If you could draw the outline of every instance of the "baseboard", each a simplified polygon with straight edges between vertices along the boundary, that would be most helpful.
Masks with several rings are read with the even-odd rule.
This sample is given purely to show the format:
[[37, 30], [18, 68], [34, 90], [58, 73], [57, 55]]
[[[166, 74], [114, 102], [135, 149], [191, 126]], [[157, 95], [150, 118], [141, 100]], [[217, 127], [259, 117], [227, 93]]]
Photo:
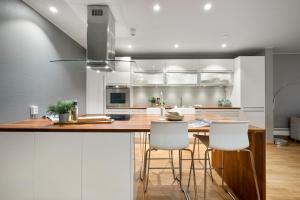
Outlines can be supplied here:
[[290, 129], [288, 128], [274, 128], [273, 135], [276, 136], [289, 136], [290, 134]]

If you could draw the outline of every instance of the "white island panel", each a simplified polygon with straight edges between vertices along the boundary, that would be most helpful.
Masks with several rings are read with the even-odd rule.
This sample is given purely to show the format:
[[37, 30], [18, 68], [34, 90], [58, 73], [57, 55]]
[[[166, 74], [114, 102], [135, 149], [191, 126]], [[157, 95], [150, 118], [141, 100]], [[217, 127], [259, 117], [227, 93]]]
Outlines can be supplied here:
[[33, 200], [34, 198], [34, 158], [34, 134], [30, 133], [24, 133], [20, 132], [16, 133], [9, 132], [11, 133], [0, 132], [0, 200]]

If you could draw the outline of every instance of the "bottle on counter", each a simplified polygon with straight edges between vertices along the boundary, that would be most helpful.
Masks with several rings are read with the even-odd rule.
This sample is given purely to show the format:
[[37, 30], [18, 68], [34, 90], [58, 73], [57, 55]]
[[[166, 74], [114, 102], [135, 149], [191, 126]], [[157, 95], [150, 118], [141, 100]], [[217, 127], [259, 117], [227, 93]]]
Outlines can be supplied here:
[[78, 103], [76, 99], [74, 102], [73, 100], [73, 108], [71, 114], [72, 114], [71, 117], [72, 115], [72, 120], [75, 121], [79, 120], [78, 119]]

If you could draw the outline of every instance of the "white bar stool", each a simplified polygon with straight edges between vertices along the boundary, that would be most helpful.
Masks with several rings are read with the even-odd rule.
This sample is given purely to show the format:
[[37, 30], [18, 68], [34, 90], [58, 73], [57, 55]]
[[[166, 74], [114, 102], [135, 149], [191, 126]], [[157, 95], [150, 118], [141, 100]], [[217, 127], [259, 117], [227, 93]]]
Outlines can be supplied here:
[[[211, 124], [209, 137], [201, 135], [194, 135], [197, 139], [201, 140], [203, 144], [209, 148], [205, 152], [205, 159], [207, 158], [209, 151], [217, 150], [222, 151], [222, 164], [221, 168], [222, 174], [222, 185], [224, 188], [224, 179], [223, 175], [224, 171], [224, 166], [223, 153], [227, 151], [245, 151], [249, 153], [255, 186], [256, 187], [257, 199], [260, 200], [260, 196], [259, 191], [255, 166], [254, 160], [252, 152], [247, 148], [249, 147], [248, 128], [249, 124], [245, 121], [238, 121], [234, 122], [212, 122]], [[204, 185], [204, 199], [206, 199], [206, 177], [207, 163], [205, 160]]]
[[[191, 160], [190, 175], [193, 171], [194, 186], [195, 194], [195, 199], [198, 199], [197, 192], [196, 178], [195, 173], [193, 157], [193, 152], [188, 148], [189, 144], [188, 131], [188, 123], [183, 121], [177, 122], [156, 121], [158, 122], [151, 122], [151, 127], [150, 132], [151, 136], [150, 140], [149, 149], [145, 152], [144, 167], [144, 174], [143, 172], [145, 178], [144, 183], [144, 192], [148, 191], [147, 190], [149, 179], [149, 169], [162, 169], [160, 168], [150, 168], [151, 155], [151, 151], [156, 150], [166, 150], [170, 151], [177, 150], [179, 151], [179, 177], [177, 180], [179, 183], [181, 189], [184, 193], [186, 198], [189, 198], [187, 191], [183, 189], [182, 184], [182, 151], [186, 151], [190, 152], [191, 156]], [[173, 169], [173, 165], [172, 167], [167, 169]]]

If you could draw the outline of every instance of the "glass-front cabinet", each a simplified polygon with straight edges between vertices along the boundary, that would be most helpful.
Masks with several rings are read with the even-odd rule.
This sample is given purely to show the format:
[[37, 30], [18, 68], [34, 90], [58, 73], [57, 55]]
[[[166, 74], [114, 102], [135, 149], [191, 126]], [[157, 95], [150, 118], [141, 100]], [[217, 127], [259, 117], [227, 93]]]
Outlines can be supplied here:
[[164, 83], [164, 74], [161, 72], [134, 72], [133, 75], [133, 86], [139, 86], [156, 85], [163, 85]]
[[166, 75], [166, 84], [169, 85], [197, 85], [198, 83], [198, 75], [197, 73], [189, 72], [167, 72]]
[[201, 72], [200, 75], [200, 86], [232, 86], [233, 80], [233, 73], [231, 72]]

